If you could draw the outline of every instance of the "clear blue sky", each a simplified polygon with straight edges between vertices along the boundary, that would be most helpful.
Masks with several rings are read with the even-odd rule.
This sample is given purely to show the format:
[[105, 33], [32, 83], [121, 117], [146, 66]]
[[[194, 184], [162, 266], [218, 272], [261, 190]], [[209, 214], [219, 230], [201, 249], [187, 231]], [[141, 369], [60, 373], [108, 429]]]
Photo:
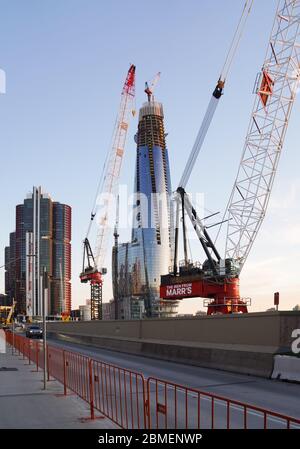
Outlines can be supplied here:
[[[0, 97], [0, 147], [1, 151], [0, 202], [0, 240], [1, 262], [9, 232], [14, 230], [15, 207], [35, 185], [41, 185], [54, 199], [71, 205], [73, 209], [73, 304], [83, 303], [88, 294], [77, 278], [81, 268], [81, 242], [85, 234], [95, 190], [109, 142], [119, 102], [121, 86], [130, 63], [137, 65], [137, 108], [144, 100], [143, 83], [158, 71], [163, 72], [156, 93], [156, 98], [164, 103], [173, 188], [175, 188], [199, 127], [245, 0], [183, 0], [141, 2], [136, 0], [41, 0], [0, 0], [0, 68], [6, 71], [8, 92]], [[256, 1], [222, 101], [189, 185], [189, 191], [204, 192], [206, 206], [212, 210], [224, 210], [235, 176], [254, 100], [252, 92], [255, 78], [262, 64], [277, 2], [273, 0]], [[299, 140], [298, 129], [300, 102], [296, 102], [291, 121], [268, 215], [242, 275], [242, 294], [253, 298], [253, 310], [263, 310], [271, 306], [273, 292], [279, 290], [282, 294], [282, 308], [287, 309], [299, 302], [300, 278], [298, 272], [300, 247], [299, 164]], [[137, 125], [136, 119], [131, 124], [122, 171], [121, 182], [133, 187], [135, 148], [133, 138]], [[186, 300], [180, 311], [200, 310], [203, 301]], [[110, 279], [108, 275], [105, 285], [105, 301], [111, 297]], [[4, 290], [4, 275], [0, 272], [0, 291]], [[128, 232], [121, 230], [121, 240], [127, 238]], [[192, 255], [197, 259], [197, 244]]]

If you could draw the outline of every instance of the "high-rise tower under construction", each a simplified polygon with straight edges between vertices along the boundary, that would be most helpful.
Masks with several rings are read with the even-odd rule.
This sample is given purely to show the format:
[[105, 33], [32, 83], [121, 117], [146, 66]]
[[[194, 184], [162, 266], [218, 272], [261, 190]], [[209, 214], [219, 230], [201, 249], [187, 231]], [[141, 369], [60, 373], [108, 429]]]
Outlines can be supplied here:
[[166, 316], [173, 316], [176, 311], [176, 302], [161, 301], [159, 297], [160, 275], [168, 270], [172, 263], [173, 213], [171, 203], [171, 185], [169, 164], [164, 127], [164, 116], [162, 104], [155, 101], [151, 98], [140, 108], [138, 131], [135, 138], [137, 146], [134, 193], [135, 195], [133, 210], [133, 225], [131, 242], [115, 246], [113, 250], [113, 282], [115, 303], [118, 307], [118, 319], [140, 318], [144, 315], [149, 317]]

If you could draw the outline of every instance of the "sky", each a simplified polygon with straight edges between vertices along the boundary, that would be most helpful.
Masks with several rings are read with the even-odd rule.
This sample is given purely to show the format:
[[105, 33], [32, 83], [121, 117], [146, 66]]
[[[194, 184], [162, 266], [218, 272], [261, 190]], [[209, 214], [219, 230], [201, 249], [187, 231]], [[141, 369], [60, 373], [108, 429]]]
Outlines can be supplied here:
[[[160, 71], [161, 75], [155, 94], [156, 100], [163, 102], [173, 190], [177, 186], [221, 69], [245, 0], [171, 0], [153, 0], [147, 3], [136, 0], [43, 0], [0, 0], [0, 69], [6, 73], [6, 94], [0, 94], [0, 150], [1, 154], [0, 197], [0, 266], [4, 259], [4, 248], [8, 243], [8, 236], [15, 226], [15, 205], [21, 202], [34, 185], [41, 185], [55, 200], [71, 205], [73, 212], [72, 242], [73, 306], [84, 303], [89, 294], [88, 287], [79, 283], [82, 260], [82, 241], [85, 236], [96, 189], [111, 136], [120, 98], [121, 89], [130, 63], [137, 66], [136, 108], [145, 101], [144, 83]], [[262, 65], [277, 4], [276, 0], [256, 0], [239, 50], [228, 78], [225, 92], [187, 188], [191, 192], [203, 192], [206, 209], [224, 212], [236, 174], [254, 101], [253, 89], [256, 76]], [[300, 102], [296, 99], [267, 215], [241, 276], [241, 295], [252, 298], [251, 311], [262, 311], [273, 306], [273, 292], [281, 292], [281, 309], [289, 310], [299, 302], [300, 280], [299, 272], [300, 236], [299, 118]], [[137, 128], [137, 117], [131, 121], [120, 181], [132, 192], [136, 149], [133, 138]], [[179, 313], [192, 313], [203, 308], [201, 299], [182, 300]], [[111, 279], [109, 274], [105, 277], [104, 301], [111, 299]], [[192, 247], [194, 261], [204, 259], [196, 240]], [[126, 241], [130, 233], [129, 228], [120, 230], [120, 241]], [[0, 292], [4, 292], [4, 270], [0, 268]]]

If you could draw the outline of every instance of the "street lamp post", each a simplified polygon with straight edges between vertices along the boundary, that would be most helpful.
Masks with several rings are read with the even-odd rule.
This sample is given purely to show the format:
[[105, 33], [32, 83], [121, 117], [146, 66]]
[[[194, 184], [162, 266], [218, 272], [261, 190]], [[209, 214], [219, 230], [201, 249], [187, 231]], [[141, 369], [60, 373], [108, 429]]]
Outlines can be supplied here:
[[47, 388], [47, 336], [46, 315], [46, 304], [48, 300], [48, 295], [49, 279], [47, 269], [48, 268], [44, 267], [43, 272], [43, 277], [42, 275], [43, 281], [42, 300], [43, 332], [43, 344], [44, 366], [44, 379], [43, 377], [44, 388], [42, 389], [46, 390]]

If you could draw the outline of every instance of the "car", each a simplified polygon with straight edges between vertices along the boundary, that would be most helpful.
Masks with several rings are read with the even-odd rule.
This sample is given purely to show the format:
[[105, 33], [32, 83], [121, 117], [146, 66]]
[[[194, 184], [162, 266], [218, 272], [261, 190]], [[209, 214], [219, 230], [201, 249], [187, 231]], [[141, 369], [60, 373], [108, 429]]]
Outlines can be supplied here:
[[36, 325], [31, 325], [27, 327], [26, 332], [26, 337], [31, 338], [43, 338], [43, 331], [40, 326]]

